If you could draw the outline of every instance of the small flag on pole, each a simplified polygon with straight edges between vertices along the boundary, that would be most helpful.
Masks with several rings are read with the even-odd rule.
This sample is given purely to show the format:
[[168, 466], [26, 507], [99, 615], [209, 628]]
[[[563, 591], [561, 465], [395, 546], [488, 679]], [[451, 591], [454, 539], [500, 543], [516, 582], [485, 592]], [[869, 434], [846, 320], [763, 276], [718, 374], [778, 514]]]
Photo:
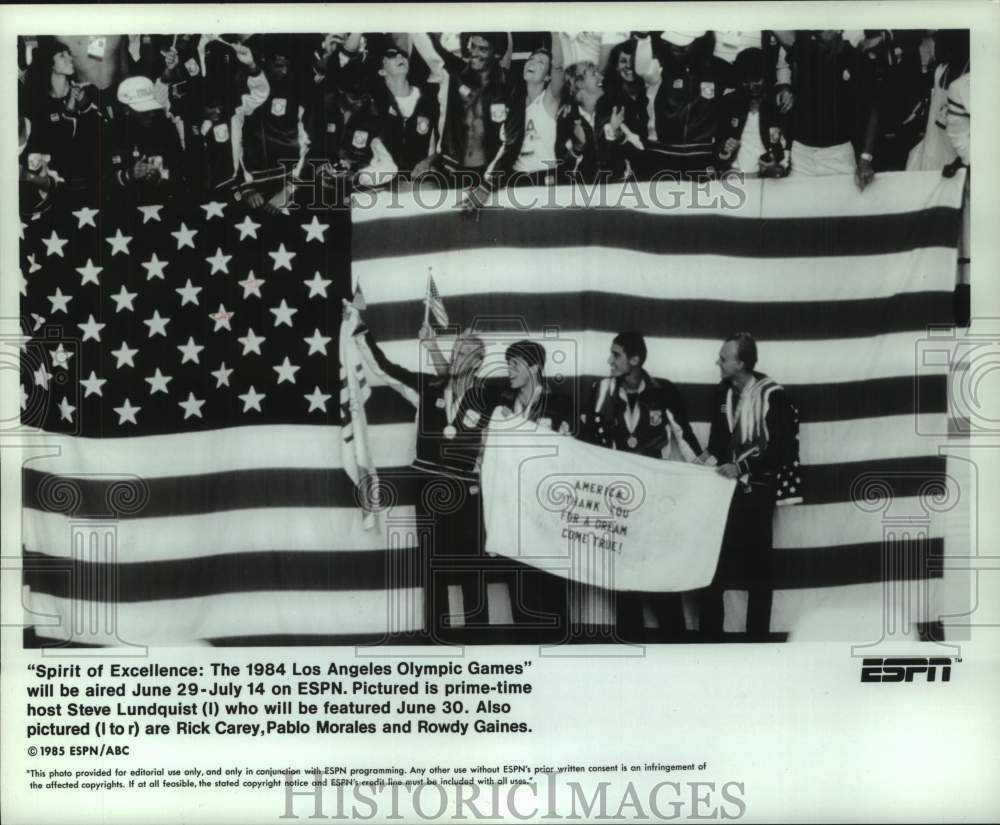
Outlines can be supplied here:
[[425, 303], [425, 321], [428, 313], [433, 314], [435, 320], [439, 327], [449, 327], [449, 319], [441, 298], [430, 270], [429, 270], [426, 290]]

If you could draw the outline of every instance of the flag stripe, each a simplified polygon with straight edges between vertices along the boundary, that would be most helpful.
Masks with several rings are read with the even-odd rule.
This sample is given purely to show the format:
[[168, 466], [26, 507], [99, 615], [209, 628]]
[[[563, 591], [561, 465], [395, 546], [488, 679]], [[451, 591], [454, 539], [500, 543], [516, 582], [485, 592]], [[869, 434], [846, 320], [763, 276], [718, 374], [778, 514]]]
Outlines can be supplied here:
[[[376, 557], [389, 545], [402, 548], [415, 546], [417, 540], [413, 508], [402, 502], [390, 512], [391, 520], [384, 532], [365, 531], [359, 527], [345, 529], [346, 536], [329, 537], [329, 524], [349, 524], [356, 513], [354, 508], [282, 508], [230, 511], [213, 519], [208, 515], [127, 520], [113, 524], [118, 559], [123, 565], [186, 559], [195, 559], [230, 553], [265, 554], [277, 550], [316, 553], [372, 553]], [[850, 500], [823, 504], [810, 504], [779, 508], [775, 525], [775, 547], [803, 552], [815, 547], [829, 547], [839, 544], [877, 543], [882, 540], [886, 524], [882, 510], [866, 511]], [[25, 529], [25, 546], [54, 558], [65, 558], [71, 535], [82, 530], [68, 518], [58, 514], [29, 511], [31, 524]], [[892, 499], [895, 510], [914, 515], [914, 531], [925, 530], [934, 537], [944, 537], [948, 520], [943, 513], [928, 513], [923, 499], [911, 496]], [[551, 552], [545, 548], [524, 548], [523, 554]], [[291, 518], [297, 520], [293, 527], [281, 529]]]
[[[316, 507], [349, 508], [358, 506], [354, 484], [342, 470], [272, 468], [188, 476], [176, 476], [148, 479], [142, 494], [149, 499], [143, 508], [117, 514], [109, 504], [121, 492], [118, 480], [73, 478], [75, 505], [70, 513], [66, 511], [66, 499], [59, 495], [54, 502], [52, 491], [61, 489], [64, 497], [69, 479], [29, 469], [22, 473], [24, 507], [34, 510], [61, 513], [78, 518], [100, 518], [117, 517], [123, 520], [193, 515], [260, 508]], [[807, 503], [817, 504], [851, 500], [851, 483], [860, 477], [878, 475], [886, 479], [893, 496], [902, 497], [915, 495], [929, 481], [944, 479], [946, 459], [942, 456], [920, 456], [826, 465], [806, 465], [801, 468]], [[383, 488], [391, 485], [394, 499], [403, 504], [413, 504], [419, 492], [419, 478], [408, 467], [382, 468], [379, 473]]]
[[[386, 587], [420, 587], [420, 567], [415, 551], [409, 558], [400, 553], [391, 559], [379, 554], [316, 554], [276, 551], [265, 554], [228, 554], [195, 559], [119, 565], [54, 559], [66, 569], [52, 574], [36, 566], [44, 561], [43, 554], [30, 554], [36, 567], [26, 578], [33, 594], [68, 600], [76, 596], [83, 602], [105, 602], [124, 606], [156, 602], [196, 599], [217, 595], [256, 594], [313, 593], [327, 591], [335, 593], [331, 603], [344, 593], [355, 594], [371, 590], [389, 592]], [[914, 578], [940, 578], [943, 572], [929, 561], [942, 555], [943, 541], [939, 536], [921, 544], [909, 543], [886, 547], [879, 542], [804, 549], [775, 549], [771, 559], [777, 589], [825, 587], [880, 581], [886, 569], [898, 569], [903, 580]], [[81, 597], [80, 583], [98, 580], [115, 583], [114, 589], [105, 591], [100, 599]], [[412, 574], [407, 582], [389, 578], [387, 570], [405, 569]], [[512, 561], [503, 558], [497, 566], [509, 571]]]
[[[898, 215], [949, 202], [954, 209], [960, 201], [964, 182], [964, 171], [952, 179], [943, 179], [937, 171], [879, 174], [880, 187], [870, 188], [860, 198], [851, 176], [831, 176], [823, 179], [823, 197], [817, 197], [816, 181], [810, 178], [787, 178], [779, 181], [729, 176], [726, 181], [701, 182], [697, 187], [665, 181], [588, 186], [528, 187], [497, 192], [492, 203], [516, 211], [538, 211], [573, 208], [602, 212], [611, 209], [624, 216], [639, 212], [675, 222], [713, 211], [731, 218], [831, 218], [845, 216]], [[352, 220], [355, 225], [391, 218], [399, 220], [436, 211], [445, 214], [461, 205], [463, 192], [416, 191], [379, 193], [369, 192], [355, 194], [352, 205]]]
[[405, 268], [396, 259], [376, 259], [356, 262], [351, 271], [356, 283], [362, 284], [369, 305], [406, 301], [423, 302], [423, 285], [411, 274], [433, 265], [450, 307], [453, 295], [480, 296], [492, 300], [498, 282], [504, 284], [504, 292], [523, 295], [525, 306], [530, 307], [532, 294], [604, 290], [606, 300], [613, 301], [618, 296], [647, 299], [660, 293], [667, 277], [672, 299], [739, 302], [754, 313], [761, 305], [761, 294], [773, 294], [785, 302], [854, 301], [888, 297], [908, 291], [914, 270], [920, 272], [926, 289], [946, 290], [954, 280], [955, 247], [931, 247], [910, 251], [853, 258], [848, 266], [838, 258], [737, 258], [711, 254], [693, 254], [678, 262], [629, 249], [614, 249], [593, 246], [567, 266], [567, 250], [540, 248], [527, 250], [511, 247], [480, 249], [458, 248], [433, 254], [408, 256]]
[[[929, 343], [925, 329], [859, 338], [840, 338], [832, 327], [824, 340], [758, 340], [759, 369], [766, 371], [780, 365], [783, 385], [824, 384], [928, 374], [946, 374], [947, 364], [929, 365], [917, 360], [922, 347]], [[715, 363], [721, 344], [718, 338], [674, 338], [650, 336], [646, 338], [648, 368], [656, 374], [668, 377], [675, 383], [715, 384], [719, 377]], [[539, 342], [545, 347], [550, 365], [555, 363], [555, 355], [560, 352], [572, 367], [567, 369], [568, 374], [607, 375], [607, 361], [611, 340], [619, 330], [578, 330], [561, 326], [551, 341], [539, 336]], [[416, 339], [392, 340], [390, 330], [372, 328], [388, 359], [417, 372], [420, 368], [421, 349]], [[509, 326], [503, 331], [481, 333], [486, 347], [484, 373], [488, 378], [506, 376], [506, 367], [503, 357], [504, 349], [524, 332], [511, 332]], [[948, 343], [938, 343], [935, 347], [948, 347]], [[547, 371], [551, 377], [554, 372], [551, 366]]]
[[673, 221], [641, 212], [579, 210], [579, 219], [566, 221], [565, 210], [514, 210], [482, 209], [476, 222], [438, 213], [360, 223], [355, 226], [355, 260], [422, 255], [457, 248], [490, 248], [508, 246], [523, 248], [581, 248], [596, 246], [636, 250], [668, 257], [701, 254], [710, 248], [715, 254], [755, 258], [868, 256], [931, 247], [956, 246], [960, 215], [956, 208], [934, 207], [909, 213], [825, 218], [780, 218], [756, 221], [714, 215], [692, 215]]
[[[943, 375], [922, 375], [914, 377], [900, 377], [826, 384], [782, 384], [795, 399], [802, 418], [815, 423], [887, 416], [940, 413], [947, 409], [947, 377]], [[373, 387], [368, 425], [411, 422], [413, 418], [413, 407], [388, 386]], [[716, 384], [695, 384], [673, 381], [681, 396], [690, 415], [706, 417], [711, 407]], [[561, 383], [555, 391], [572, 400], [575, 408], [579, 409], [591, 386], [604, 375], [587, 375]]]
[[[747, 323], [747, 306], [740, 302], [630, 296], [598, 291], [579, 291], [570, 303], [563, 292], [534, 293], [529, 296], [504, 292], [490, 297], [491, 314], [523, 318], [530, 329], [539, 330], [556, 322], [561, 329], [582, 330], [598, 326], [606, 330], [640, 329], [647, 338], [706, 338], [721, 340]], [[930, 322], [947, 323], [952, 316], [952, 291], [905, 293], [877, 299], [804, 302], [772, 301], [752, 308], [755, 337], [761, 342], [828, 340], [831, 325], [840, 339], [877, 336], [906, 331], [924, 331]], [[411, 301], [372, 303], [365, 318], [373, 329], [411, 333], [422, 323], [423, 307]], [[482, 305], [482, 295], [449, 295], [448, 306], [452, 318], [474, 319]], [[817, 314], [827, 317], [823, 325], [816, 324]]]
[[[111, 453], [105, 451], [108, 443], [90, 439], [73, 439], [72, 450], [60, 455], [30, 461], [30, 469], [68, 478], [89, 474], [89, 468], [105, 466], [115, 472], [93, 474], [97, 478], [127, 482], [132, 475], [148, 479], [278, 467], [310, 469], [342, 468], [338, 455], [316, 457], [308, 441], [262, 444], [259, 454], [241, 456], [230, 464], [220, 461], [213, 467], [207, 466], [203, 455], [194, 449], [169, 457], [183, 442], [176, 436], [155, 436], [140, 440], [136, 447], [151, 446], [150, 450], [123, 449], [130, 442], [121, 442], [122, 450]], [[946, 422], [942, 414], [922, 413], [814, 422], [804, 421], [801, 425], [801, 460], [803, 465], [827, 465], [861, 461], [924, 456], [936, 452], [927, 446], [942, 434]], [[380, 467], [404, 467], [413, 457], [413, 418], [408, 421], [369, 427], [376, 465]], [[224, 431], [220, 433], [197, 434], [202, 438], [188, 442], [192, 447], [212, 445], [214, 439], [221, 441], [240, 432]], [[703, 444], [707, 437], [707, 423], [696, 419], [691, 424]], [[105, 454], [116, 460], [105, 465], [95, 465], [95, 460]], [[65, 440], [53, 437], [44, 444], [61, 445]], [[252, 439], [255, 434], [249, 431], [245, 436]]]
[[[118, 635], [117, 644], [135, 643], [166, 644], [219, 637], [267, 635], [277, 628], [292, 634], [368, 634], [389, 628], [399, 631], [419, 628], [423, 590], [403, 588], [395, 591], [338, 591], [335, 596], [316, 590], [283, 591], [279, 600], [270, 591], [214, 594], [210, 596], [145, 602], [123, 602], [113, 606]], [[63, 617], [63, 623], [57, 626], [37, 625], [38, 635], [101, 645], [113, 644], [104, 633], [84, 626], [75, 634], [69, 620], [75, 614], [106, 616], [108, 606], [30, 591], [25, 607], [38, 614]], [[407, 605], [409, 609], [391, 610], [399, 605]]]
[[69, 599], [85, 582], [115, 582], [114, 591], [104, 593], [106, 601], [136, 602], [208, 596], [213, 594], [267, 591], [345, 591], [380, 590], [405, 584], [390, 578], [390, 570], [409, 569], [413, 572], [409, 586], [419, 586], [419, 551], [408, 548], [401, 551], [352, 551], [318, 552], [276, 550], [256, 553], [231, 553], [140, 563], [108, 563], [53, 557], [33, 552], [25, 554], [25, 561], [32, 565], [24, 578], [33, 591]]

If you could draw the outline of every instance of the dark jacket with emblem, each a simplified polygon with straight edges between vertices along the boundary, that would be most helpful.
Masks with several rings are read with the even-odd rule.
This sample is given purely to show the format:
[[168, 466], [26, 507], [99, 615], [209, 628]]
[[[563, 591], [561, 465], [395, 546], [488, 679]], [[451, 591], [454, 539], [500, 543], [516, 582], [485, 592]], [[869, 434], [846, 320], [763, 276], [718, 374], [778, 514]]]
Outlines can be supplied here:
[[[701, 446], [691, 427], [679, 392], [669, 380], [654, 379], [643, 370], [641, 389], [638, 393], [622, 395], [623, 382], [612, 378], [606, 378], [592, 384], [589, 404], [581, 415], [580, 437], [588, 442], [615, 449], [655, 458], [665, 458], [673, 441], [681, 456], [691, 461], [701, 453]], [[637, 408], [639, 416], [634, 428], [630, 430], [626, 422], [626, 413]], [[633, 408], [627, 399], [628, 395], [634, 395]]]
[[373, 107], [379, 118], [378, 135], [401, 173], [409, 173], [419, 163], [433, 154], [436, 140], [439, 111], [437, 86], [432, 84], [416, 86], [421, 94], [410, 117], [403, 116], [393, 95], [384, 84], [378, 84], [373, 95]]
[[[751, 100], [749, 92], [741, 87], [722, 99], [719, 128], [716, 143], [716, 167], [720, 172], [732, 167], [739, 150], [726, 157], [723, 150], [726, 141], [730, 137], [740, 141], [750, 112]], [[789, 142], [787, 136], [786, 118], [778, 111], [774, 95], [770, 88], [766, 88], [759, 110], [758, 118], [760, 138], [766, 152], [772, 156], [775, 166], [783, 172], [787, 172], [789, 167]], [[757, 168], [743, 172], [757, 172]]]
[[[561, 109], [557, 123], [557, 157], [559, 161], [558, 169], [561, 177], [591, 183], [600, 177], [616, 183], [625, 177], [627, 167], [626, 156], [635, 148], [626, 142], [624, 133], [617, 137], [609, 133], [611, 115], [614, 104], [606, 94], [597, 101], [593, 115], [593, 126], [582, 113], [579, 104], [574, 103]], [[575, 127], [578, 122], [586, 140], [581, 144], [575, 134]]]
[[662, 79], [653, 102], [655, 127], [657, 140], [651, 147], [683, 159], [705, 158], [710, 162], [713, 155], [721, 116], [723, 97], [735, 88], [731, 65], [713, 55], [681, 65], [671, 59], [668, 45], [657, 38], [654, 45], [654, 52], [662, 67]]
[[507, 117], [508, 77], [499, 63], [494, 64], [490, 77], [484, 85], [479, 72], [469, 67], [465, 60], [454, 55], [442, 47], [438, 38], [432, 37], [432, 44], [444, 62], [445, 69], [449, 75], [447, 106], [442, 138], [441, 151], [443, 163], [452, 167], [461, 167], [467, 140], [465, 121], [466, 102], [478, 95], [480, 99], [483, 125], [483, 148], [486, 165], [495, 157], [501, 145], [501, 129]]
[[454, 477], [470, 483], [478, 482], [480, 459], [485, 431], [493, 411], [500, 401], [499, 391], [479, 380], [463, 395], [453, 421], [448, 420], [445, 398], [449, 377], [411, 371], [392, 362], [383, 353], [369, 330], [364, 330], [365, 340], [379, 368], [389, 377], [401, 383], [417, 394], [417, 429], [416, 456], [413, 463], [414, 468], [426, 472]]

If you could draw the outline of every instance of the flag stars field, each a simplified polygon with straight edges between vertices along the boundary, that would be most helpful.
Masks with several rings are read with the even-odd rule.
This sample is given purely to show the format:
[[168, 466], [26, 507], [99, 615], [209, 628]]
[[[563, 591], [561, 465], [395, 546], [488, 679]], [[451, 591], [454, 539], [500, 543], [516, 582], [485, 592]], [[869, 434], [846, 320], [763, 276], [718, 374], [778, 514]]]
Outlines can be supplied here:
[[260, 278], [256, 278], [251, 269], [246, 279], [237, 282], [244, 290], [243, 299], [247, 298], [253, 295], [261, 299], [260, 287], [265, 283], [265, 279]]
[[46, 246], [46, 256], [56, 255], [63, 258], [63, 249], [69, 240], [64, 240], [58, 237], [55, 230], [52, 230], [51, 236], [47, 239], [42, 239], [42, 243]]
[[148, 337], [152, 338], [157, 335], [167, 337], [166, 326], [171, 320], [169, 317], [162, 317], [157, 309], [151, 318], [142, 321], [149, 328]]
[[189, 392], [188, 398], [185, 401], [179, 402], [179, 406], [184, 410], [184, 420], [194, 417], [203, 418], [201, 409], [206, 402], [202, 399], [198, 399], [194, 396], [193, 392]]
[[205, 219], [209, 220], [215, 217], [224, 218], [223, 212], [226, 205], [225, 203], [217, 202], [214, 201], [209, 203], [201, 205], [201, 207], [205, 212]]
[[184, 286], [175, 290], [181, 298], [181, 305], [182, 307], [188, 304], [199, 305], [198, 293], [202, 291], [202, 287], [197, 287], [192, 285], [190, 278], [188, 278]]
[[150, 384], [150, 395], [160, 392], [168, 395], [168, 383], [172, 380], [172, 376], [164, 376], [159, 368], [157, 368], [153, 376], [144, 379]]
[[269, 310], [274, 316], [274, 326], [286, 325], [290, 328], [293, 327], [292, 318], [298, 311], [297, 308], [289, 307], [283, 298], [280, 305]]
[[240, 231], [240, 241], [250, 238], [257, 239], [256, 230], [260, 228], [261, 224], [254, 222], [248, 214], [241, 223], [235, 224], [235, 228]]
[[301, 368], [291, 364], [289, 359], [286, 355], [282, 364], [273, 367], [278, 376], [277, 383], [280, 384], [286, 381], [295, 384], [295, 373]]
[[247, 393], [237, 395], [244, 404], [242, 412], [245, 413], [252, 409], [262, 413], [261, 402], [267, 395], [263, 393], [258, 393], [252, 384]]
[[193, 337], [189, 336], [188, 343], [176, 347], [182, 354], [181, 364], [192, 362], [196, 364], [200, 364], [199, 356], [200, 352], [206, 348], [201, 345], [197, 345], [194, 341]]
[[111, 255], [114, 256], [118, 254], [129, 254], [129, 244], [132, 240], [132, 236], [125, 236], [119, 227], [114, 236], [105, 239], [107, 243], [111, 245]]
[[309, 298], [319, 296], [327, 299], [327, 288], [333, 281], [321, 278], [319, 271], [317, 270], [312, 279], [303, 281], [309, 289]]
[[217, 311], [209, 314], [209, 318], [213, 320], [215, 324], [213, 331], [218, 331], [222, 329], [231, 331], [231, 326], [230, 321], [235, 316], [235, 312], [227, 311], [224, 305], [220, 303], [219, 307]]
[[182, 222], [179, 229], [170, 233], [176, 240], [177, 244], [177, 250], [187, 247], [195, 250], [194, 237], [198, 234], [197, 230], [189, 229], [186, 224]]
[[147, 205], [137, 207], [143, 218], [142, 224], [144, 225], [150, 221], [160, 222], [161, 220], [159, 212], [163, 209], [163, 205]]
[[133, 406], [127, 397], [122, 405], [112, 409], [119, 417], [118, 424], [122, 425], [126, 423], [139, 424], [136, 417], [142, 406]]
[[97, 323], [92, 313], [90, 314], [86, 323], [78, 325], [83, 334], [82, 341], [93, 340], [101, 342], [100, 331], [106, 327], [106, 323]]
[[333, 338], [329, 336], [323, 336], [317, 327], [312, 336], [302, 339], [307, 343], [309, 347], [308, 355], [318, 354], [322, 355], [326, 355], [327, 351], [326, 349], [327, 345]]
[[119, 369], [123, 366], [135, 367], [134, 356], [138, 353], [138, 349], [129, 347], [126, 342], [123, 342], [118, 350], [114, 350], [111, 354], [116, 358], [117, 363], [115, 368]]
[[217, 248], [216, 253], [212, 256], [205, 259], [211, 266], [211, 270], [210, 275], [214, 275], [220, 272], [228, 274], [228, 264], [232, 257], [231, 255], [224, 255], [221, 248]]
[[96, 228], [95, 217], [100, 213], [98, 209], [84, 207], [79, 210], [73, 211], [71, 214], [78, 219], [77, 229], [81, 229], [85, 226], [90, 226]]
[[306, 234], [306, 242], [313, 241], [317, 241], [321, 243], [325, 240], [324, 234], [329, 228], [329, 224], [323, 224], [319, 222], [318, 218], [314, 215], [310, 224], [303, 224], [302, 227]]
[[85, 266], [76, 268], [76, 270], [81, 276], [81, 286], [90, 283], [100, 286], [97, 276], [103, 271], [103, 267], [95, 266], [91, 258], [88, 258]]
[[254, 332], [252, 328], [249, 328], [246, 336], [237, 339], [243, 346], [243, 355], [247, 355], [251, 352], [258, 354], [262, 354], [260, 347], [262, 343], [267, 339], [263, 336], [257, 336]]
[[72, 295], [64, 295], [58, 286], [54, 293], [47, 297], [51, 304], [51, 313], [59, 312], [68, 313], [68, 302], [74, 299]]
[[326, 402], [333, 396], [330, 394], [323, 393], [317, 385], [312, 393], [303, 395], [309, 403], [308, 412], [318, 411], [327, 412]]
[[115, 302], [116, 306], [116, 313], [120, 312], [124, 310], [134, 311], [134, 307], [133, 302], [138, 293], [130, 292], [122, 285], [117, 295], [110, 296], [111, 300]]
[[216, 387], [217, 389], [223, 386], [230, 386], [229, 379], [234, 370], [226, 367], [226, 363], [223, 361], [218, 369], [211, 372], [210, 374], [215, 377], [217, 382]]
[[274, 260], [274, 267], [275, 271], [283, 268], [292, 271], [291, 263], [293, 258], [296, 257], [297, 253], [288, 251], [283, 243], [281, 243], [278, 250], [266, 253]]
[[91, 370], [89, 377], [80, 381], [81, 386], [85, 388], [85, 398], [94, 395], [103, 396], [102, 386], [107, 383], [106, 379], [98, 378], [95, 372]]
[[154, 251], [150, 260], [142, 263], [141, 266], [146, 269], [147, 277], [147, 281], [155, 278], [164, 279], [164, 269], [168, 262], [159, 260]]

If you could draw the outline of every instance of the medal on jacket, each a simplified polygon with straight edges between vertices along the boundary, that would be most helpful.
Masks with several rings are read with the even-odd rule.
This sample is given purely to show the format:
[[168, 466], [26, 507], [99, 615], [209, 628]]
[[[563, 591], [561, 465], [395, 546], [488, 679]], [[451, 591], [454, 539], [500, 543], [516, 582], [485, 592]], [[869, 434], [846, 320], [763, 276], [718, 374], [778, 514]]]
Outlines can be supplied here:
[[[623, 420], [630, 434], [626, 442], [629, 449], [635, 449], [638, 445], [638, 440], [634, 434], [640, 420], [641, 412], [637, 394], [632, 394], [625, 392], [625, 399], [626, 403], [623, 413]], [[630, 403], [629, 395], [635, 396], [635, 404]]]
[[450, 384], [446, 388], [444, 394], [444, 404], [446, 416], [448, 423], [443, 430], [443, 435], [446, 439], [451, 440], [455, 438], [457, 434], [457, 428], [451, 423], [456, 419], [462, 399], [454, 399], [452, 388]]

